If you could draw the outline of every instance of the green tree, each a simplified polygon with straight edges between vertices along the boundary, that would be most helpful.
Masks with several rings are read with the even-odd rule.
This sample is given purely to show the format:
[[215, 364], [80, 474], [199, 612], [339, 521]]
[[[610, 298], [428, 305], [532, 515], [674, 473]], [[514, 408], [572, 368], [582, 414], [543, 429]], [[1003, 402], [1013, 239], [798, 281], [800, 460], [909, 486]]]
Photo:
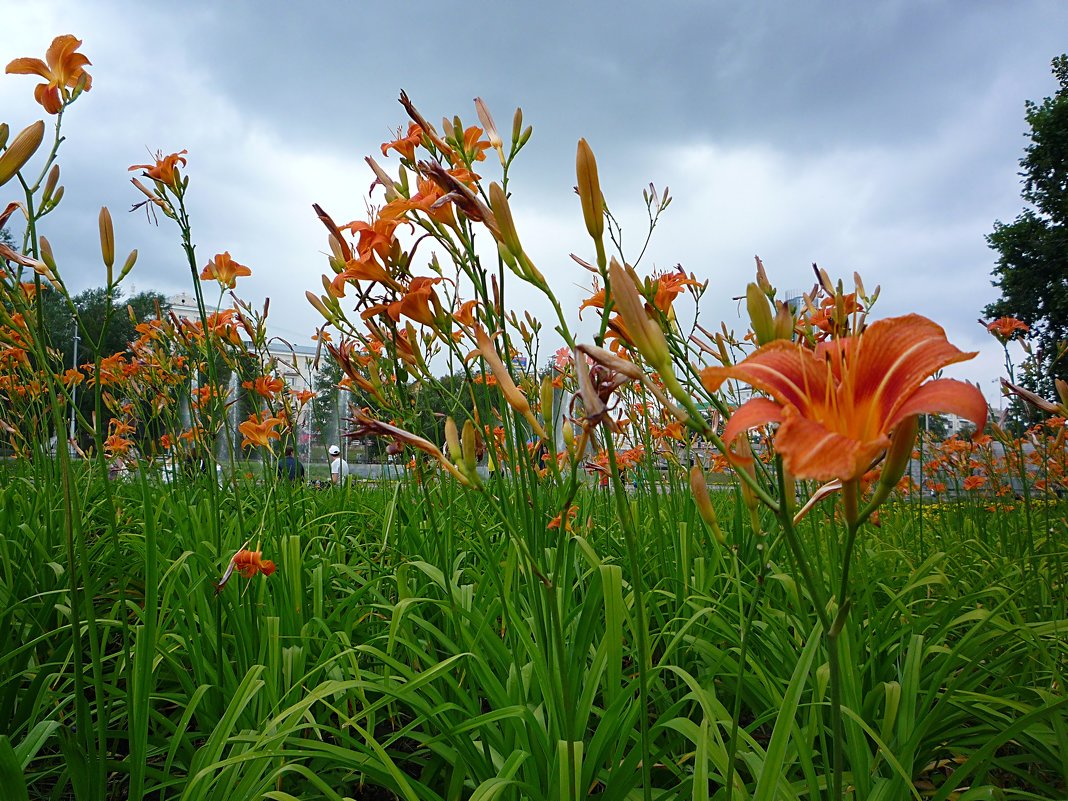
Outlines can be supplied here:
[[1059, 85], [1055, 94], [1039, 103], [1026, 101], [1026, 118], [1032, 130], [1027, 134], [1030, 142], [1020, 162], [1023, 180], [1022, 198], [1029, 206], [1011, 223], [996, 222], [987, 242], [998, 254], [994, 283], [1002, 296], [984, 309], [988, 316], [1014, 316], [1030, 325], [1037, 345], [1038, 368], [1022, 379], [1039, 392], [1051, 393], [1053, 377], [1068, 378], [1068, 357], [1063, 356], [1063, 343], [1068, 337], [1068, 54], [1053, 59], [1052, 70]]
[[[105, 288], [96, 288], [83, 291], [71, 299], [80, 316], [78, 363], [82, 364], [93, 361], [95, 354], [94, 343], [98, 344], [101, 358], [127, 351], [129, 343], [137, 338], [136, 325], [143, 321], [156, 318], [158, 314], [165, 314], [169, 307], [165, 297], [157, 292], [143, 292], [124, 298], [121, 289], [114, 290], [112, 301], [113, 310], [106, 330], [103, 330], [107, 297]], [[50, 290], [42, 293], [44, 319], [51, 346], [61, 353], [64, 368], [72, 365], [74, 341], [74, 326], [69, 308], [54, 290]]]

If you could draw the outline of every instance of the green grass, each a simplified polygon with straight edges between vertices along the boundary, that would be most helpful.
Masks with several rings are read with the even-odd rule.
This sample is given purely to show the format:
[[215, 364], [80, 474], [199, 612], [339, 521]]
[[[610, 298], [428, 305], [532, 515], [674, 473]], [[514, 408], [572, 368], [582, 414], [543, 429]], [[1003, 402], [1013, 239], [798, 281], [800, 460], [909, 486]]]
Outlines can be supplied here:
[[[360, 485], [322, 492], [246, 482], [220, 496], [215, 517], [207, 485], [78, 482], [79, 534], [90, 570], [77, 577], [93, 622], [73, 631], [61, 496], [40, 490], [46, 474], [7, 472], [0, 495], [0, 777], [16, 798], [286, 799], [397, 798], [412, 799], [725, 798], [729, 772], [735, 799], [815, 799], [827, 796], [830, 735], [827, 663], [811, 601], [797, 582], [784, 544], [756, 541], [733, 493], [716, 493], [729, 545], [716, 546], [683, 491], [632, 494], [640, 586], [609, 493], [580, 489], [573, 535], [545, 530], [562, 490], [499, 488], [517, 538], [484, 501], [449, 482]], [[1068, 708], [1063, 689], [1067, 656], [1062, 537], [1039, 538], [1032, 553], [1018, 532], [1019, 511], [996, 516], [969, 502], [926, 513], [902, 502], [882, 509], [880, 527], [866, 529], [854, 566], [855, 603], [842, 636], [845, 782], [853, 799], [1060, 798], [1068, 794]], [[230, 555], [248, 539], [279, 567], [273, 577], [234, 578], [219, 595], [213, 588]], [[830, 522], [819, 509], [800, 528], [814, 567], [831, 581], [838, 548]], [[644, 713], [640, 704], [638, 636], [643, 620], [648, 632]], [[75, 696], [74, 651], [84, 656], [86, 696]], [[1063, 532], [1064, 502], [1049, 509]], [[93, 725], [78, 729], [79, 704]]]

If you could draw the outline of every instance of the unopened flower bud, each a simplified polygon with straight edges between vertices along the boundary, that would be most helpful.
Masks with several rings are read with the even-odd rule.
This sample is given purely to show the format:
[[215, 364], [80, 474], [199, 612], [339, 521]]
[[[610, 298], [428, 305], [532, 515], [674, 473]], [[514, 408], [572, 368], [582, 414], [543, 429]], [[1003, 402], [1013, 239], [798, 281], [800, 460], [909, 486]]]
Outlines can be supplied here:
[[111, 271], [114, 265], [115, 251], [114, 232], [112, 220], [109, 210], [105, 207], [101, 207], [98, 220], [99, 228], [99, 235], [102, 259], [108, 270], [109, 280], [110, 285]]
[[463, 456], [459, 437], [459, 433], [454, 419], [451, 416], [446, 418], [444, 432], [448, 456], [455, 464], [460, 464]]
[[600, 187], [595, 157], [587, 141], [583, 137], [578, 143], [576, 160], [577, 188], [581, 203], [584, 221], [591, 238], [598, 241], [602, 239], [604, 230], [603, 198]]
[[762, 292], [770, 298], [774, 297], [775, 289], [770, 283], [765, 270], [761, 259], [756, 255], [756, 282]]
[[60, 174], [60, 169], [58, 164], [54, 164], [48, 174], [42, 193], [42, 204], [49, 204], [57, 187]]
[[522, 247], [512, 217], [507, 197], [502, 187], [495, 182], [490, 185], [489, 192], [490, 206], [497, 223], [499, 234], [498, 240], [507, 246], [510, 251], [517, 257], [522, 253]]
[[546, 431], [551, 434], [554, 419], [553, 410], [555, 392], [550, 374], [546, 374], [543, 378], [540, 385], [540, 398], [541, 412]]
[[426, 377], [431, 375], [428, 369], [423, 356], [422, 349], [418, 347], [419, 339], [418, 335], [412, 323], [408, 322], [405, 328], [408, 340], [411, 346], [411, 352], [421, 376]]
[[[739, 458], [735, 466], [739, 470], [743, 470], [755, 479], [756, 475], [753, 452], [748, 436], [742, 436], [737, 440], [736, 453]], [[740, 480], [740, 486], [743, 502], [750, 512], [750, 515], [754, 522], [754, 529], [757, 529], [755, 514], [759, 504], [759, 500], [750, 485], [744, 480]]]
[[474, 99], [477, 115], [487, 136], [489, 143], [498, 152], [502, 167], [506, 162], [503, 150], [503, 143], [493, 119], [483, 100], [479, 97]]
[[716, 540], [721, 545], [726, 542], [713, 505], [711, 501], [704, 472], [700, 464], [695, 464], [691, 469], [689, 474], [691, 491], [697, 509], [701, 517], [708, 526]]
[[891, 444], [887, 451], [883, 468], [880, 475], [880, 485], [889, 489], [893, 489], [903, 476], [911, 458], [919, 426], [919, 415], [911, 415], [898, 423], [891, 436]]
[[517, 107], [513, 117], [512, 142], [514, 147], [518, 145], [521, 139], [523, 124], [523, 116], [521, 108]]
[[789, 340], [792, 338], [795, 326], [795, 322], [794, 317], [788, 305], [782, 302], [776, 302], [777, 309], [773, 326], [774, 338], [778, 340]]
[[42, 143], [45, 129], [44, 121], [38, 121], [24, 129], [16, 136], [9, 146], [0, 156], [0, 186], [5, 184], [18, 173], [34, 154]]
[[465, 421], [462, 431], [462, 444], [463, 470], [468, 479], [474, 482], [478, 482], [477, 467], [477, 451], [476, 430], [472, 421], [469, 419]]
[[519, 390], [497, 352], [487, 333], [481, 327], [475, 326], [476, 344], [480, 354], [497, 380], [498, 387], [507, 402], [511, 407], [525, 418], [536, 435], [544, 439], [546, 435], [543, 427], [531, 411], [529, 403]]
[[128, 275], [135, 265], [138, 257], [138, 253], [137, 249], [133, 249], [130, 253], [125, 262], [120, 273], [120, 281]]
[[309, 302], [328, 322], [332, 321], [333, 316], [319, 296], [310, 291], [306, 291], [306, 297]]
[[41, 258], [53, 276], [57, 271], [56, 264], [50, 244], [46, 237], [40, 235], [39, 240], [39, 250]]
[[670, 368], [670, 356], [666, 340], [659, 326], [646, 313], [642, 299], [633, 280], [614, 257], [610, 262], [609, 273], [613, 300], [634, 346], [655, 370], [666, 373]]
[[775, 339], [775, 326], [767, 297], [757, 283], [751, 283], [747, 286], [746, 299], [751, 326], [756, 337], [758, 345], [763, 345], [767, 344]]

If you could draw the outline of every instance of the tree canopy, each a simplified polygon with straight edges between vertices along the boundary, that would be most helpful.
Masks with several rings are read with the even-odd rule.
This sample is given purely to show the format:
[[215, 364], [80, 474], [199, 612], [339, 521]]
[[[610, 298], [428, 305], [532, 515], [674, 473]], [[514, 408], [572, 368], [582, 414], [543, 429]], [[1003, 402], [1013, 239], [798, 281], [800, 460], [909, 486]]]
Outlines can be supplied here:
[[993, 282], [1002, 296], [984, 309], [988, 317], [1013, 316], [1030, 325], [1037, 347], [1036, 370], [1024, 379], [1039, 391], [1051, 391], [1053, 378], [1068, 378], [1068, 356], [1064, 355], [1064, 343], [1068, 338], [1068, 54], [1053, 59], [1052, 72], [1058, 82], [1057, 92], [1040, 103], [1026, 101], [1026, 119], [1031, 129], [1027, 135], [1030, 141], [1020, 162], [1023, 181], [1022, 198], [1029, 206], [1011, 223], [995, 222], [994, 230], [986, 239], [998, 255]]
[[[105, 288], [87, 289], [73, 297], [72, 302], [78, 310], [80, 318], [78, 363], [83, 364], [93, 361], [95, 354], [94, 343], [98, 343], [101, 358], [127, 351], [129, 343], [139, 337], [134, 327], [140, 322], [155, 318], [170, 308], [163, 294], [151, 291], [139, 292], [125, 299], [120, 288], [113, 291], [111, 316], [103, 333], [107, 295]], [[55, 291], [49, 290], [42, 293], [43, 316], [51, 345], [62, 354], [63, 367], [72, 367], [74, 324], [69, 309]]]

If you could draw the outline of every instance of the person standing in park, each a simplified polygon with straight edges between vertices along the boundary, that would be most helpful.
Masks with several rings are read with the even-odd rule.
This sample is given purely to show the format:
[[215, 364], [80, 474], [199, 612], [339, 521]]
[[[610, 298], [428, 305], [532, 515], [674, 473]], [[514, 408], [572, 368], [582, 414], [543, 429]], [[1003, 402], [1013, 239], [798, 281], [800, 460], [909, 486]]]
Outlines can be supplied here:
[[277, 469], [279, 478], [284, 478], [294, 482], [303, 481], [305, 473], [303, 465], [294, 457], [294, 448], [290, 446], [285, 449], [284, 457], [278, 462]]
[[350, 472], [350, 468], [346, 460], [342, 458], [339, 446], [335, 444], [330, 446], [328, 451], [330, 458], [330, 464], [331, 480], [333, 484], [338, 485], [346, 482]]

